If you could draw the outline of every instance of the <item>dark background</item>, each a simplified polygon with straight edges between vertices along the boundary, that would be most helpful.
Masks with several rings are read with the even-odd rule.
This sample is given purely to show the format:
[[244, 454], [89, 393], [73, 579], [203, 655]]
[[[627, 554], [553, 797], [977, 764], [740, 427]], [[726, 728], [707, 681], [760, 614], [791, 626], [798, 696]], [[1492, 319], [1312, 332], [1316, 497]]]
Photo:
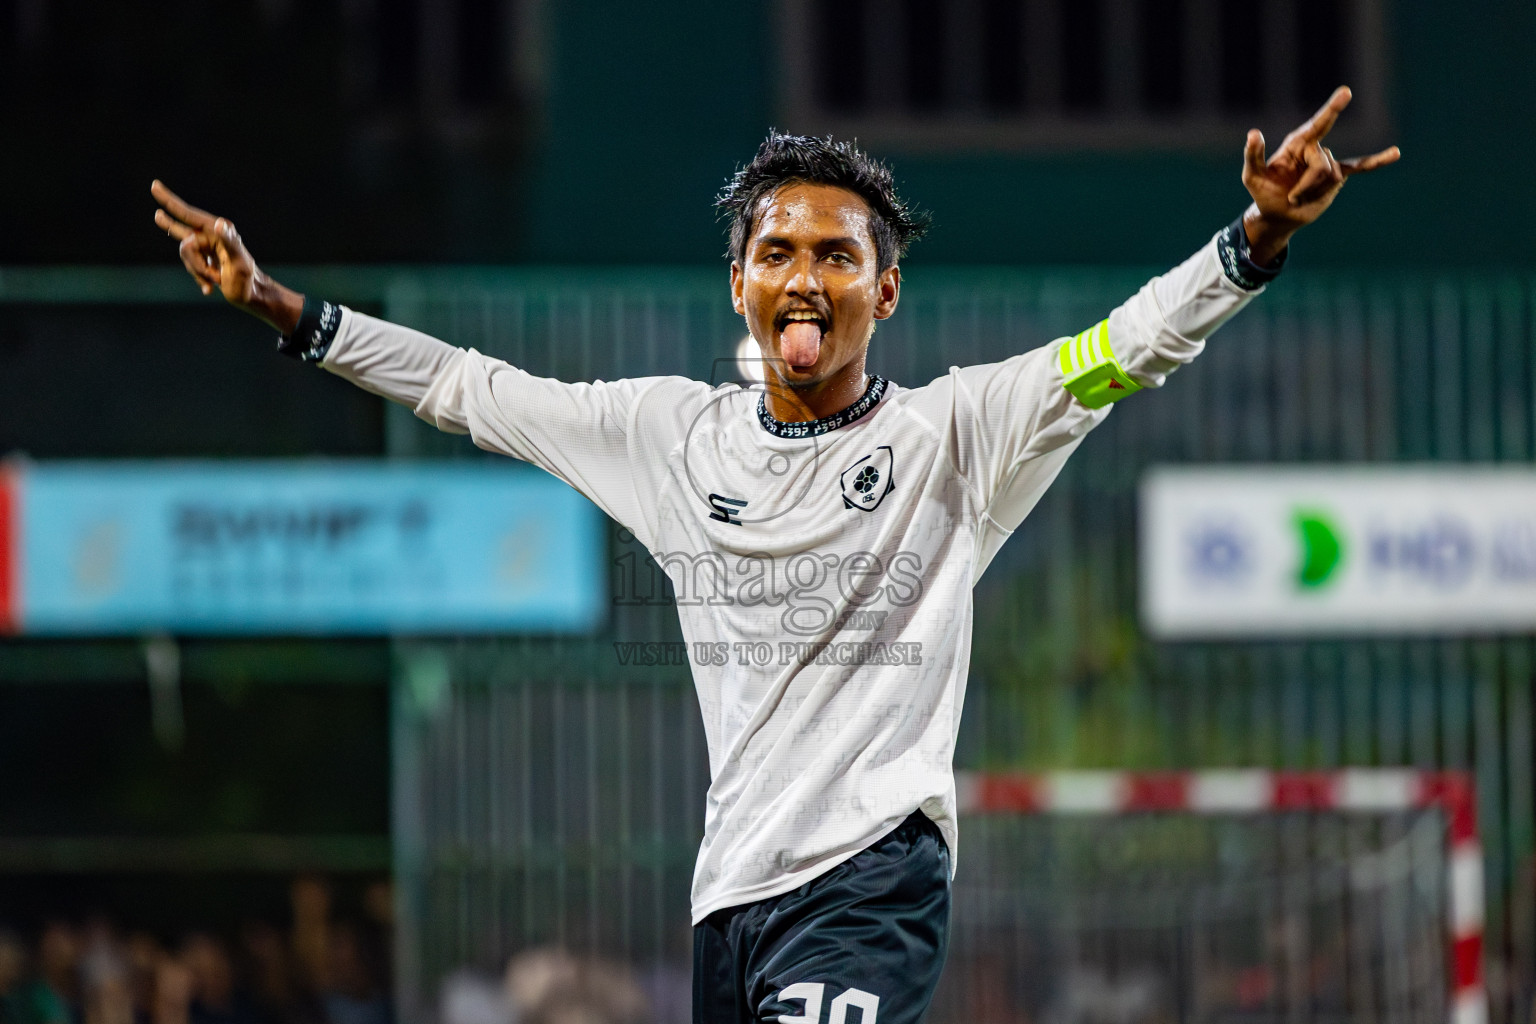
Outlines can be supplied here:
[[[148, 181], [159, 176], [197, 203], [233, 218], [264, 262], [710, 263], [722, 246], [708, 200], [772, 124], [794, 130], [783, 108], [778, 3], [693, 0], [641, 6], [612, 0], [295, 2], [8, 0], [0, 4], [0, 188], [0, 263], [165, 263], [172, 255], [149, 224]], [[1385, 77], [1363, 83], [1350, 61], [1326, 51], [1343, 7], [1329, 0], [1297, 4], [1303, 47], [1298, 103], [1325, 100], [1332, 71], [1381, 97], [1390, 119], [1366, 144], [1400, 142], [1407, 158], [1389, 174], [1358, 185], [1304, 244], [1312, 265], [1529, 265], [1526, 228], [1536, 217], [1530, 174], [1536, 106], [1528, 75], [1536, 9], [1518, 0], [1383, 0]], [[913, 198], [936, 213], [936, 229], [912, 263], [1165, 262], [1241, 210], [1241, 132], [1195, 147], [880, 146]], [[1261, 42], [1233, 29], [1212, 53], [1187, 55], [1222, 65], [1222, 107], [1244, 124], [1256, 84], [1276, 76]], [[945, 5], [935, 0], [873, 6], [853, 25], [866, 37], [877, 15], [925, 27]], [[812, 19], [830, 26], [861, 5], [811, 2]], [[1253, 110], [1250, 120], [1276, 142], [1292, 125]], [[1153, 26], [1179, 4], [1147, 0]], [[847, 53], [816, 56], [817, 66], [858, 61]], [[1158, 35], [1145, 44], [1155, 52], [1179, 41]], [[1339, 132], [1342, 156], [1351, 140], [1347, 117]], [[1104, 26], [1067, 18], [1082, 34]]]

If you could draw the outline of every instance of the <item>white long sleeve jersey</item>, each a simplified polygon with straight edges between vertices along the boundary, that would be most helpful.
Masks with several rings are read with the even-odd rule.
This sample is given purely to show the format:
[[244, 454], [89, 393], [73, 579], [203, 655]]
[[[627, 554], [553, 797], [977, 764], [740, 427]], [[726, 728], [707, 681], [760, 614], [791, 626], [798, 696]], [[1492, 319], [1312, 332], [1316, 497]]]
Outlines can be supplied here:
[[[571, 384], [535, 377], [505, 362], [348, 310], [321, 365], [363, 387], [404, 403], [442, 430], [470, 434], [476, 445], [539, 465], [583, 493], [644, 543], [672, 579], [706, 732], [711, 776], [702, 841], [692, 887], [692, 919], [792, 890], [866, 848], [919, 808], [939, 825], [954, 856], [958, 840], [952, 762], [970, 655], [973, 586], [1001, 545], [1026, 517], [1086, 433], [1109, 413], [1086, 408], [1063, 389], [1056, 342], [993, 364], [956, 368], [925, 386], [907, 389], [875, 378], [860, 403], [815, 424], [779, 424], [765, 413], [760, 389], [665, 377]], [[1151, 387], [1202, 350], [1204, 338], [1254, 296], [1223, 274], [1214, 242], [1149, 284], [1108, 315], [1110, 343], [1126, 372]]]

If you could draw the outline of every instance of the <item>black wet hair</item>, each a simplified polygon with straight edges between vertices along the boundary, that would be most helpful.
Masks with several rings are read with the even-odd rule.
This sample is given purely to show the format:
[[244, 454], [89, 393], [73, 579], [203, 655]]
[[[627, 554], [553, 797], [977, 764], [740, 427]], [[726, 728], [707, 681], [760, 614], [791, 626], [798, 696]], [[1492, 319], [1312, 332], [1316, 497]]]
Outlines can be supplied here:
[[893, 266], [928, 229], [929, 215], [908, 205], [896, 194], [892, 173], [887, 165], [865, 154], [852, 142], [786, 134], [771, 130], [752, 161], [738, 170], [717, 198], [715, 206], [730, 221], [727, 258], [742, 263], [763, 200], [787, 185], [803, 183], [841, 187], [863, 198], [870, 210], [869, 227], [874, 241], [880, 270]]

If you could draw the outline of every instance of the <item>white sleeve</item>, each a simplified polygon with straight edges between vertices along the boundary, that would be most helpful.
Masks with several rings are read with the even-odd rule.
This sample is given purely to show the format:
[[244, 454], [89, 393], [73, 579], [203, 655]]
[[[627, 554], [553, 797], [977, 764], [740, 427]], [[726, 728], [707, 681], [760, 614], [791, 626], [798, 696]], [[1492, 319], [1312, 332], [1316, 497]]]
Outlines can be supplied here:
[[1215, 238], [1184, 262], [1148, 283], [1109, 315], [1109, 339], [1121, 366], [1143, 387], [1160, 387], [1170, 373], [1202, 352], [1205, 339], [1265, 289], [1246, 290], [1235, 283], [1223, 272]]
[[[1072, 339], [1062, 339], [996, 364], [950, 369], [954, 392], [951, 457], [956, 468], [976, 490], [986, 513], [1004, 530], [1013, 530], [1033, 507], [1085, 434], [1108, 415], [1109, 407], [1087, 409], [1065, 389], [1057, 350]], [[1123, 368], [1143, 387], [1161, 387], [1169, 373], [1202, 352], [1206, 338], [1263, 289], [1246, 290], [1233, 283], [1222, 270], [1214, 239], [1183, 263], [1150, 281], [1108, 315], [1110, 345]]]
[[547, 470], [581, 492], [647, 544], [654, 533], [654, 502], [643, 502], [639, 496], [658, 492], [669, 452], [685, 435], [684, 413], [691, 397], [708, 386], [682, 378], [655, 377], [591, 383], [566, 383], [536, 376], [472, 349], [460, 349], [414, 330], [347, 310], [321, 366], [365, 389], [411, 407], [419, 417], [447, 432], [468, 434], [478, 447], [518, 458]]

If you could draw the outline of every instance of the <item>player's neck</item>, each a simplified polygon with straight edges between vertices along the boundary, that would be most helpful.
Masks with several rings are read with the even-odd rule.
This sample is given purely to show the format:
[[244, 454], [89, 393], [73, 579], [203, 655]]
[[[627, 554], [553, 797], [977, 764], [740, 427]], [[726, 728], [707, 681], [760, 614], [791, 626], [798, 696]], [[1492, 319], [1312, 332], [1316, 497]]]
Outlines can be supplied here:
[[791, 387], [780, 381], [771, 381], [765, 399], [766, 410], [776, 420], [787, 423], [814, 421], [833, 416], [851, 406], [861, 398], [869, 385], [864, 369], [864, 360], [859, 359], [828, 379], [806, 387]]

